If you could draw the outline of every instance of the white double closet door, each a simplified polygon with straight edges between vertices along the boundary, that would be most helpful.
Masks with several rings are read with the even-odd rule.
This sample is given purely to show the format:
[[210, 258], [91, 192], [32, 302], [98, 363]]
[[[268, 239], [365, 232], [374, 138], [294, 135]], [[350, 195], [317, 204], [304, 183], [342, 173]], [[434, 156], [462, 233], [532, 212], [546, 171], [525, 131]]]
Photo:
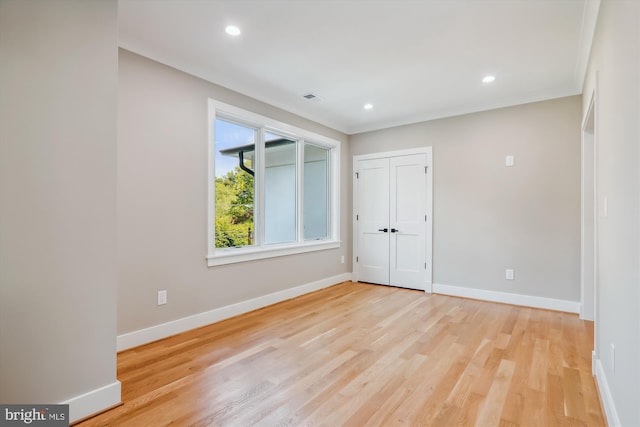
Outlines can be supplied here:
[[430, 260], [431, 216], [431, 175], [429, 166], [430, 150], [428, 152], [379, 158], [354, 158], [354, 167], [356, 171], [354, 201], [356, 218], [354, 236], [356, 281], [367, 282], [430, 291], [431, 264]]

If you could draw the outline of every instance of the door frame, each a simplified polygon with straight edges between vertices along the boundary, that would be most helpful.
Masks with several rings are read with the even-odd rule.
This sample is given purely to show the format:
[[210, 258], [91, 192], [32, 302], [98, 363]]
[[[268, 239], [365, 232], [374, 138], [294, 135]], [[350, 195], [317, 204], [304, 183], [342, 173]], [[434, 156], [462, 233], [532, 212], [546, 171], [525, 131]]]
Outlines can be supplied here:
[[583, 117], [581, 129], [581, 255], [580, 288], [581, 292], [580, 303], [580, 319], [594, 320], [594, 347], [592, 357], [592, 370], [595, 374], [595, 361], [599, 356], [598, 339], [599, 335], [598, 296], [598, 218], [597, 169], [597, 99], [598, 75], [596, 71], [596, 78], [594, 88], [589, 97], [589, 103]]
[[425, 154], [427, 170], [426, 175], [426, 208], [427, 220], [425, 223], [425, 242], [426, 246], [425, 250], [426, 264], [424, 283], [424, 290], [428, 293], [432, 293], [432, 286], [433, 280], [432, 276], [433, 266], [433, 163], [432, 146], [418, 148], [383, 152], [353, 156], [352, 171], [352, 228], [353, 232], [352, 237], [352, 277], [354, 281], [358, 280], [357, 268], [358, 264], [356, 259], [358, 252], [358, 223], [357, 219], [358, 207], [357, 181], [358, 165], [358, 161], [365, 160], [379, 159], [421, 154]]

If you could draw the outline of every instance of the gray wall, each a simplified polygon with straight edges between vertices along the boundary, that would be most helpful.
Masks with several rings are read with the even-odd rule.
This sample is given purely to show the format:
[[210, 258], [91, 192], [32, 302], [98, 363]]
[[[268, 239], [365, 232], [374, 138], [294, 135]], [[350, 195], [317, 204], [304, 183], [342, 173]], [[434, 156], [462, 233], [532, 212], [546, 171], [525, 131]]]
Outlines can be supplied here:
[[57, 403], [114, 383], [116, 379], [116, 210], [117, 3], [113, 1], [66, 1], [62, 2], [6, 0], [0, 2], [0, 246], [0, 403]]
[[[426, 146], [433, 146], [434, 170], [433, 283], [575, 301], [579, 301], [580, 209], [580, 124], [581, 96], [575, 96], [353, 135], [350, 139], [352, 154], [356, 155]], [[505, 268], [515, 268], [515, 281], [505, 281]], [[505, 167], [505, 155], [515, 155], [515, 167]]]
[[[341, 191], [341, 236], [343, 240], [341, 248], [337, 249], [208, 268], [205, 259], [207, 251], [207, 98], [212, 98], [342, 141], [342, 174], [348, 176], [350, 161], [349, 149], [345, 135], [312, 122], [124, 50], [119, 51], [118, 125], [118, 333], [122, 334], [352, 271], [349, 258], [351, 245], [349, 179], [344, 180]], [[161, 289], [168, 289], [168, 305], [156, 306], [156, 292]], [[346, 260], [345, 265], [339, 262], [343, 254]]]
[[[640, 2], [635, 1], [602, 1], [584, 91], [584, 108], [585, 112], [598, 75], [595, 125], [596, 129], [598, 258], [597, 267], [597, 304], [596, 321], [599, 357], [622, 426], [640, 426], [640, 408], [638, 401], [640, 394], [640, 176]], [[611, 367], [611, 345], [615, 346], [615, 372]], [[608, 197], [608, 217], [603, 216], [603, 198]]]

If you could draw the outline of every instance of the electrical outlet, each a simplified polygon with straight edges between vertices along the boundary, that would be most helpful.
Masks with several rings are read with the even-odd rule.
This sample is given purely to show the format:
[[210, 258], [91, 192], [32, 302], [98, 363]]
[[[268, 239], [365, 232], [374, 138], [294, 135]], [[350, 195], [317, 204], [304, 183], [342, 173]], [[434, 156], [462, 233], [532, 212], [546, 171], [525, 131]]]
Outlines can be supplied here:
[[168, 295], [167, 294], [167, 290], [162, 290], [157, 292], [157, 305], [163, 305], [167, 304], [167, 299]]
[[512, 269], [506, 269], [505, 272], [505, 279], [508, 280], [514, 280], [514, 270]]
[[342, 257], [341, 255], [341, 263], [344, 264], [345, 260], [344, 254]]
[[514, 166], [514, 156], [512, 155], [507, 155], [505, 158], [505, 166], [510, 167]]
[[612, 372], [615, 372], [615, 348], [614, 344], [611, 344], [610, 347], [611, 355], [610, 353], [610, 358], [611, 368]]

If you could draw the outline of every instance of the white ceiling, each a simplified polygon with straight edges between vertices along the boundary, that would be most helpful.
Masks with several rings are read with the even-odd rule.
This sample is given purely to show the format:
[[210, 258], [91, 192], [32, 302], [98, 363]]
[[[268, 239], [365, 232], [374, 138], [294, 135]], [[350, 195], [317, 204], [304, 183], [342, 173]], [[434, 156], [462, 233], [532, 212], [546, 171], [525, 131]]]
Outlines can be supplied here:
[[[594, 29], [599, 0], [323, 0], [119, 0], [120, 46], [163, 63], [349, 134], [403, 124], [581, 93], [585, 70]], [[224, 32], [227, 24], [239, 25], [243, 34], [234, 38]], [[483, 84], [480, 79], [487, 74], [496, 74], [493, 84]], [[320, 100], [308, 101], [301, 96], [309, 92], [316, 94]], [[364, 103], [373, 103], [373, 110], [363, 110]]]

